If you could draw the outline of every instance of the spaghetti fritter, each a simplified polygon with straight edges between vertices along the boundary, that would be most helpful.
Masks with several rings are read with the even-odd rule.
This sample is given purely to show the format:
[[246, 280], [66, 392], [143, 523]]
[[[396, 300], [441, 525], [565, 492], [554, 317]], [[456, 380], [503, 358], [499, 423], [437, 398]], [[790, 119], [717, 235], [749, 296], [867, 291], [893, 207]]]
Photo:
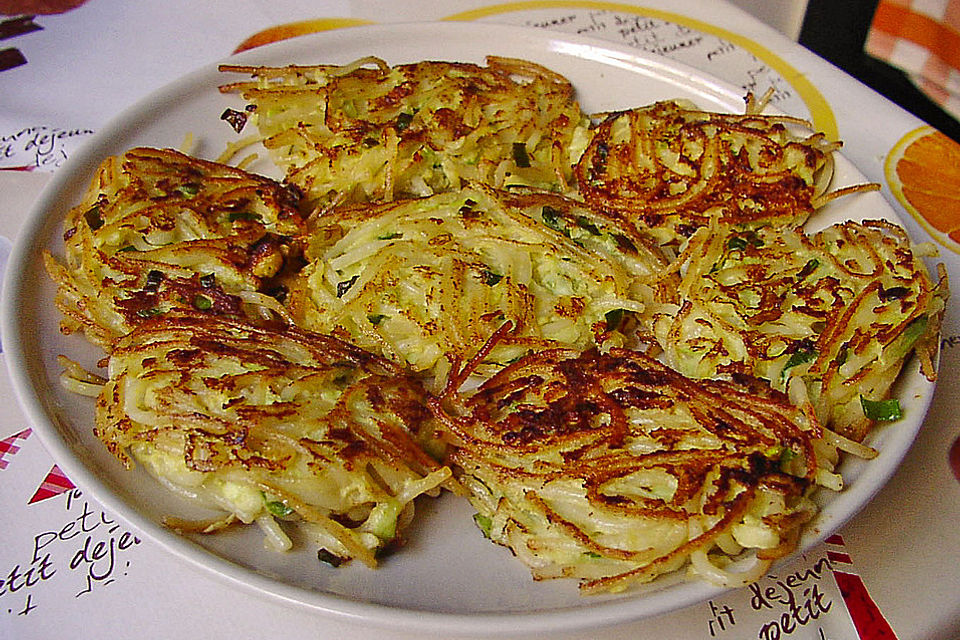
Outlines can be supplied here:
[[507, 319], [515, 326], [491, 354], [486, 364], [497, 368], [531, 350], [560, 346], [583, 348], [605, 342], [621, 346], [629, 341], [629, 323], [643, 314], [667, 265], [663, 256], [631, 228], [595, 214], [573, 201], [550, 195], [512, 196], [480, 186], [421, 199], [338, 209], [315, 220], [306, 254], [308, 262], [297, 284], [291, 287], [289, 306], [296, 321], [308, 329], [335, 335], [442, 381], [452, 359], [466, 359]]
[[401, 197], [422, 196], [460, 188], [462, 181], [480, 182], [498, 188], [520, 185], [565, 192], [572, 179], [572, 168], [588, 140], [588, 121], [580, 110], [568, 79], [533, 62], [489, 55], [486, 66], [465, 63], [428, 61], [394, 66], [372, 56], [342, 67], [333, 65], [273, 67], [220, 66], [222, 71], [252, 74], [255, 80], [226, 85], [220, 90], [239, 93], [250, 104], [252, 119], [275, 163], [285, 170], [287, 180], [303, 188], [311, 202], [323, 206], [340, 203], [385, 200]]
[[[109, 377], [97, 401], [95, 433], [120, 460], [130, 467], [128, 452], [174, 492], [227, 513], [218, 523], [257, 522], [279, 550], [291, 545], [277, 519], [296, 526], [332, 559], [358, 558], [372, 568], [376, 551], [401, 541], [401, 528], [411, 521], [414, 497], [437, 489], [451, 474], [425, 454], [410, 435], [429, 414], [421, 386], [393, 364], [337, 340], [290, 327], [267, 329], [224, 318], [172, 312], [147, 320], [114, 344], [109, 363]], [[173, 520], [170, 525], [180, 529], [192, 525]]]
[[60, 326], [66, 334], [82, 330], [91, 341], [105, 348], [147, 318], [175, 310], [195, 310], [211, 315], [244, 317], [246, 303], [275, 309], [280, 304], [269, 296], [290, 255], [298, 252], [292, 241], [304, 231], [298, 208], [299, 193], [296, 189], [226, 165], [197, 159], [169, 149], [137, 148], [103, 161], [82, 202], [69, 211], [64, 224], [64, 263], [46, 254], [46, 268], [58, 286], [56, 305], [64, 316]]
[[728, 224], [794, 226], [804, 223], [814, 210], [832, 174], [831, 153], [840, 145], [826, 142], [821, 133], [802, 138], [792, 133], [787, 127], [801, 122], [792, 117], [760, 115], [752, 105], [747, 114], [737, 115], [702, 111], [678, 102], [670, 101], [608, 115], [596, 128], [591, 141], [575, 167], [580, 197], [594, 207], [632, 222], [652, 233], [661, 244], [677, 244], [714, 218]]
[[842, 223], [808, 236], [801, 229], [783, 230], [761, 228], [751, 232], [717, 224], [696, 233], [674, 267], [682, 273], [679, 305], [668, 303], [655, 312], [655, 332], [666, 362], [688, 376], [711, 378], [736, 372], [762, 377], [775, 389], [789, 391], [798, 403], [809, 398], [823, 424], [849, 438], [861, 441], [875, 420], [898, 418], [898, 407], [887, 396], [908, 354], [918, 352], [924, 374], [932, 380], [935, 375], [933, 364], [947, 291], [945, 274], [934, 284], [902, 228], [880, 221]]
[[[720, 381], [693, 381], [639, 352], [617, 349], [605, 353], [559, 349], [528, 356], [504, 369], [471, 393], [454, 393], [470, 368], [454, 377], [445, 395], [431, 405], [444, 424], [450, 447], [449, 460], [478, 511], [475, 521], [489, 539], [506, 546], [530, 568], [535, 578], [579, 577], [584, 591], [622, 590], [631, 583], [644, 582], [688, 564], [702, 577], [731, 587], [760, 577], [772, 560], [793, 550], [800, 528], [817, 510], [806, 494], [820, 476], [830, 476], [830, 457], [821, 455], [820, 428], [815, 419], [790, 404], [785, 395]], [[746, 549], [755, 550], [755, 563], [744, 572], [726, 570], [723, 565]]]
[[490, 56], [484, 65], [435, 61], [392, 66], [372, 56], [344, 66], [221, 66], [223, 72], [250, 74], [253, 79], [220, 87], [248, 101], [244, 110], [224, 114], [237, 129], [249, 118], [259, 131], [229, 145], [227, 156], [260, 141], [289, 184], [172, 151], [140, 148], [104, 162], [83, 200], [66, 216], [64, 261], [46, 255], [65, 334], [79, 330], [109, 353], [106, 381], [64, 358], [66, 387], [97, 397], [95, 433], [126, 466], [138, 460], [172, 491], [222, 513], [209, 521], [166, 520], [176, 531], [215, 532], [236, 522], [258, 523], [276, 550], [291, 546], [290, 532], [313, 541], [332, 565], [353, 557], [375, 567], [377, 552], [400, 542], [417, 496], [466, 487], [485, 536], [511, 549], [538, 578], [577, 577], [584, 592], [617, 591], [684, 567], [718, 585], [746, 585], [795, 548], [803, 527], [818, 511], [810, 496], [817, 485], [839, 491], [838, 450], [868, 457], [876, 452], [859, 442], [875, 420], [896, 418], [900, 407], [889, 391], [909, 353], [916, 353], [931, 380], [948, 283], [932, 281], [902, 229], [883, 222], [845, 223], [808, 236], [798, 228], [826, 201], [866, 186], [827, 191], [836, 143], [799, 132], [806, 123], [792, 117], [759, 115], [763, 105], [748, 97], [745, 115], [711, 113], [674, 101], [607, 114], [592, 127], [567, 79], [532, 62]]

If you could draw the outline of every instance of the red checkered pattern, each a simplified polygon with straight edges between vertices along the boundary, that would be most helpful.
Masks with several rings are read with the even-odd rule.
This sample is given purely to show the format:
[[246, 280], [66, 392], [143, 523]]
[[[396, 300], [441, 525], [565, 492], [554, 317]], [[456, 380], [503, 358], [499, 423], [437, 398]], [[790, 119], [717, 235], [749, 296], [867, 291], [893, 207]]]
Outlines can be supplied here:
[[1, 441], [0, 442], [0, 470], [5, 469], [14, 455], [20, 450], [18, 440], [25, 440], [31, 433], [31, 429], [28, 428]]
[[31, 499], [29, 500], [28, 504], [33, 504], [41, 501], [61, 494], [76, 487], [62, 472], [57, 465], [54, 465]]
[[837, 534], [829, 537], [825, 542], [829, 545], [828, 554], [832, 566], [834, 577], [858, 634], [860, 640], [897, 640], [897, 636], [869, 594], [861, 577], [854, 572], [851, 557], [846, 553], [843, 537]]

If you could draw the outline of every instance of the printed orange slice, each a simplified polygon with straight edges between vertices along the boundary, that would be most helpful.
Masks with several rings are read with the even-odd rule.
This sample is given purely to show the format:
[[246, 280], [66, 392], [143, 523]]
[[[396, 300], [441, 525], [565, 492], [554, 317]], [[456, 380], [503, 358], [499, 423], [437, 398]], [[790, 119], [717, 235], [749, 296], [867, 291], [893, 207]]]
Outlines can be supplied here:
[[234, 53], [238, 53], [249, 49], [294, 37], [317, 32], [369, 24], [373, 24], [369, 20], [350, 18], [325, 18], [280, 24], [260, 31], [247, 38], [235, 49]]
[[889, 187], [899, 202], [933, 237], [940, 244], [960, 254], [960, 145], [932, 127], [924, 126], [909, 133], [898, 142], [888, 155], [885, 165], [885, 174]]

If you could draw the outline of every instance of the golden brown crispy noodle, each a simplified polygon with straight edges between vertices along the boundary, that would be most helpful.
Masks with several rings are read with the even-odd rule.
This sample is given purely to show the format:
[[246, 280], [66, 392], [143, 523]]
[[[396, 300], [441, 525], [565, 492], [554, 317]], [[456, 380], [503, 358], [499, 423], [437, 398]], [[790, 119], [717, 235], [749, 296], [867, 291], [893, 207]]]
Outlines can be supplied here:
[[791, 132], [787, 125], [805, 125], [795, 118], [748, 113], [741, 115], [706, 112], [670, 100], [645, 107], [610, 114], [596, 127], [591, 141], [576, 166], [578, 192], [588, 204], [647, 228], [662, 244], [677, 244], [714, 218], [729, 224], [791, 226], [802, 225], [813, 212], [816, 198], [825, 190], [833, 169], [830, 155], [839, 145], [825, 141], [821, 133], [802, 137]]
[[[838, 449], [868, 458], [876, 452], [820, 426], [860, 439], [872, 423], [868, 414], [890, 410], [888, 391], [909, 352], [916, 352], [931, 379], [947, 282], [932, 283], [902, 230], [886, 223], [848, 223], [808, 237], [796, 227], [830, 199], [866, 188], [857, 186], [827, 192], [836, 144], [798, 132], [806, 122], [759, 113], [766, 101], [748, 98], [745, 115], [707, 113], [674, 101], [610, 114], [591, 128], [565, 78], [534, 63], [490, 56], [486, 66], [428, 61], [392, 67], [372, 56], [344, 66], [221, 67], [254, 79], [221, 87], [248, 100], [247, 109], [227, 115], [238, 125], [251, 116], [260, 133], [232, 144], [230, 151], [261, 140], [295, 187], [167, 150], [137, 149], [105, 162], [82, 203], [67, 215], [65, 260], [46, 255], [66, 333], [80, 330], [111, 354], [106, 382], [64, 359], [66, 385], [79, 393], [98, 394], [97, 434], [122, 461], [137, 457], [170, 489], [222, 509], [213, 519], [167, 521], [179, 532], [217, 532], [237, 522], [258, 522], [276, 549], [290, 545], [285, 529], [296, 525], [332, 560], [355, 557], [373, 567], [376, 551], [399, 541], [417, 495], [459, 485], [425, 451], [444, 453], [429, 437], [438, 434], [489, 538], [514, 550], [538, 578], [577, 577], [584, 592], [618, 590], [688, 565], [699, 576], [726, 586], [751, 582], [796, 545], [802, 527], [817, 511], [808, 496], [816, 484], [839, 490]], [[486, 380], [476, 391], [458, 391], [470, 375]], [[745, 570], [729, 563], [745, 554], [754, 560]]]
[[[777, 390], [790, 391], [798, 402], [810, 400], [824, 425], [859, 442], [884, 411], [878, 403], [886, 400], [908, 354], [918, 352], [925, 374], [932, 380], [935, 375], [933, 365], [947, 292], [946, 275], [933, 283], [902, 228], [880, 221], [838, 224], [808, 236], [801, 229], [777, 230], [765, 227], [755, 231], [714, 224], [697, 232], [673, 267], [682, 273], [679, 304], [667, 303], [654, 312], [656, 338], [664, 352], [664, 361], [686, 375], [707, 379], [736, 372], [761, 377]], [[894, 419], [896, 412], [891, 413], [882, 419]]]
[[308, 263], [291, 289], [289, 305], [296, 322], [312, 330], [334, 334], [442, 382], [452, 359], [466, 360], [505, 321], [513, 322], [513, 330], [499, 342], [482, 369], [488, 374], [527, 352], [557, 346], [583, 348], [602, 343], [621, 346], [631, 343], [632, 328], [639, 324], [658, 286], [665, 297], [676, 284], [661, 278], [668, 265], [663, 255], [631, 227], [597, 215], [574, 201], [547, 194], [511, 195], [480, 186], [415, 200], [338, 209], [314, 221], [306, 253]]
[[[727, 382], [690, 380], [639, 352], [615, 348], [608, 353], [551, 350], [527, 356], [483, 383], [476, 392], [456, 393], [455, 389], [470, 371], [459, 372], [444, 395], [430, 405], [443, 422], [451, 449], [449, 457], [478, 512], [477, 523], [490, 539], [509, 548], [529, 566], [535, 578], [576, 577], [586, 592], [618, 590], [694, 562], [694, 571], [709, 580], [732, 586], [757, 579], [775, 558], [792, 550], [800, 527], [817, 511], [806, 495], [821, 474], [830, 474], [829, 460], [817, 452], [820, 427], [813, 417], [792, 406], [785, 395]], [[746, 548], [760, 550], [756, 564], [744, 574], [724, 570], [725, 560]]]
[[389, 200], [459, 189], [463, 180], [479, 182], [498, 188], [523, 185], [565, 192], [572, 179], [572, 167], [586, 143], [588, 122], [576, 103], [568, 79], [532, 62], [489, 56], [486, 65], [429, 61], [391, 67], [373, 57], [342, 67], [329, 65], [274, 67], [221, 66], [222, 71], [252, 74], [254, 80], [222, 86], [224, 92], [238, 92], [251, 105], [252, 115], [263, 142], [289, 181], [302, 187], [312, 202], [319, 204]]
[[295, 188], [227, 166], [194, 158], [172, 150], [137, 148], [102, 163], [82, 202], [68, 212], [64, 226], [65, 256], [61, 262], [48, 253], [45, 257], [47, 270], [58, 285], [56, 304], [64, 317], [60, 326], [65, 333], [82, 330], [91, 341], [105, 348], [149, 317], [173, 310], [198, 310], [210, 315], [237, 317], [253, 314], [246, 302], [272, 305], [267, 294], [275, 292], [290, 255], [298, 252], [292, 241], [305, 230], [298, 209], [299, 194]]
[[[168, 487], [200, 503], [226, 511], [226, 518], [203, 523], [202, 532], [217, 530], [234, 519], [263, 526], [276, 547], [290, 547], [277, 519], [287, 521], [338, 559], [358, 558], [373, 567], [377, 550], [402, 542], [401, 528], [413, 517], [413, 498], [438, 489], [451, 473], [423, 452], [411, 435], [428, 416], [423, 389], [403, 371], [387, 362], [341, 341], [290, 327], [260, 328], [225, 318], [170, 312], [147, 320], [112, 346], [108, 378], [97, 401], [95, 433], [127, 467], [131, 466], [128, 450]], [[176, 519], [170, 524], [184, 530], [190, 526]]]

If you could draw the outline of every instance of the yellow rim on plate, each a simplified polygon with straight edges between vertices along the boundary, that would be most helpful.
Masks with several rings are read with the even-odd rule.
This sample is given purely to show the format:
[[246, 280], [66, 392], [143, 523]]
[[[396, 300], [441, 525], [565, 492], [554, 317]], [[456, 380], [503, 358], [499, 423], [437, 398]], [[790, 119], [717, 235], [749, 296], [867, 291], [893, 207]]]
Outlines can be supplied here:
[[511, 12], [556, 8], [579, 8], [622, 12], [660, 19], [672, 22], [720, 37], [748, 51], [767, 64], [783, 77], [797, 92], [808, 108], [815, 128], [831, 139], [838, 139], [839, 135], [835, 116], [829, 104], [821, 93], [803, 74], [777, 55], [752, 40], [736, 33], [690, 17], [656, 9], [612, 2], [585, 0], [531, 0], [487, 6], [462, 12], [443, 18], [448, 21], [470, 21]]
[[[471, 21], [507, 13], [556, 8], [577, 8], [612, 11], [616, 11], [665, 20], [720, 37], [748, 51], [767, 64], [786, 80], [800, 96], [810, 112], [814, 127], [832, 139], [837, 139], [839, 135], [835, 116], [827, 101], [815, 86], [807, 80], [806, 76], [773, 52], [746, 37], [703, 21], [670, 12], [644, 7], [638, 7], [620, 3], [586, 0], [530, 0], [488, 6], [461, 12], [441, 18], [445, 21]], [[240, 43], [234, 53], [305, 34], [376, 23], [370, 20], [357, 18], [323, 18], [280, 24], [257, 32]]]

